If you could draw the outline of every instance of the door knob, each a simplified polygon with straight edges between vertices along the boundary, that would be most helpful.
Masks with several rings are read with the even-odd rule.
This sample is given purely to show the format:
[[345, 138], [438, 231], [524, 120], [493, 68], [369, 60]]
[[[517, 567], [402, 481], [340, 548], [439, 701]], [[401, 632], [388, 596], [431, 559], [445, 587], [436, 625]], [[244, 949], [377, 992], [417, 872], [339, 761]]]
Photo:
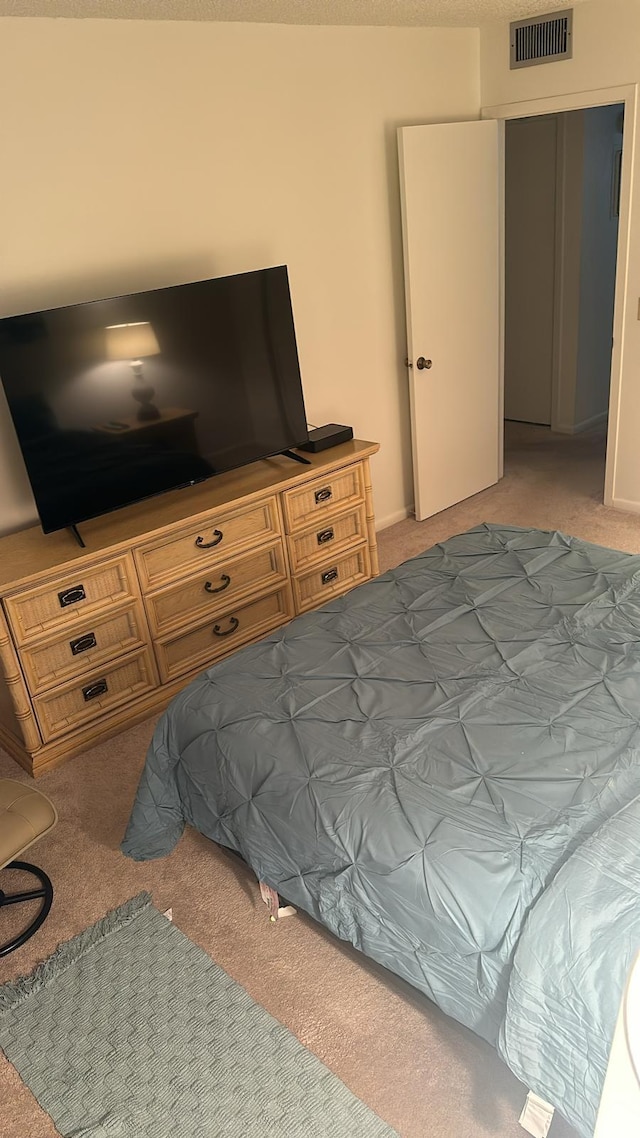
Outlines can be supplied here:
[[420, 370], [427, 369], [431, 369], [432, 365], [432, 359], [426, 359], [421, 355], [416, 362], [417, 368]]

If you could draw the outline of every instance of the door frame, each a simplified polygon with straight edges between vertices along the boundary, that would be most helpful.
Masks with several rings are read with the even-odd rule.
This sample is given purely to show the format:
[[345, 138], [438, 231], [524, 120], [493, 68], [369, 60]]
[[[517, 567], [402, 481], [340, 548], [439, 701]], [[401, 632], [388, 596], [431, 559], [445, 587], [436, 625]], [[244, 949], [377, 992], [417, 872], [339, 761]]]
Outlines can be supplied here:
[[[613, 506], [617, 465], [623, 355], [629, 268], [632, 177], [633, 171], [638, 95], [638, 84], [619, 86], [571, 93], [490, 106], [480, 108], [480, 118], [499, 119], [502, 123], [510, 119], [536, 116], [616, 104], [624, 104], [624, 127], [620, 189], [620, 202], [614, 306], [613, 336], [604, 491], [603, 500], [606, 506]], [[504, 195], [504, 128], [501, 133], [501, 166], [500, 227], [502, 247], [500, 253], [501, 274], [500, 331], [500, 431], [504, 414], [504, 348], [505, 328], [504, 283], [505, 270], [504, 225], [505, 204]], [[500, 476], [503, 474], [504, 450], [503, 446], [500, 461]]]

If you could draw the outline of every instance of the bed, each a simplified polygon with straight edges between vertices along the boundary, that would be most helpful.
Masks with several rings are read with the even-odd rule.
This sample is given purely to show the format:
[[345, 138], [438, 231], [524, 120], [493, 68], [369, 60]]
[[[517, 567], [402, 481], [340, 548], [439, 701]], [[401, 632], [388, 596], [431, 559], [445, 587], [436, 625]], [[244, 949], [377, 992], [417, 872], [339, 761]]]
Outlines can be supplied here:
[[135, 860], [162, 857], [173, 849], [186, 823], [244, 858], [258, 875], [291, 903], [416, 987], [448, 1013], [488, 1040], [527, 1087], [560, 1110], [582, 1136], [592, 1134], [621, 992], [640, 937], [640, 557], [605, 549], [559, 533], [485, 524], [451, 538], [207, 670], [179, 694], [157, 725], [121, 849]]

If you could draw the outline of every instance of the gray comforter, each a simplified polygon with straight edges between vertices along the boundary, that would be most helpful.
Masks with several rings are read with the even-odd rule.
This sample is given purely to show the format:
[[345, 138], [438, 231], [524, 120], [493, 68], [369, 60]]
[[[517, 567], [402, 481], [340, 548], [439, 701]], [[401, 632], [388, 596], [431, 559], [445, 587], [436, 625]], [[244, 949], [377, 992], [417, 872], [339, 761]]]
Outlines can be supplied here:
[[122, 848], [136, 860], [164, 856], [174, 847], [186, 823], [238, 853], [285, 898], [421, 990], [447, 1012], [493, 1043], [522, 1082], [559, 1108], [582, 1135], [591, 1135], [624, 978], [640, 941], [640, 557], [607, 550], [560, 534], [485, 525], [449, 540], [207, 670], [179, 695], [157, 725]]

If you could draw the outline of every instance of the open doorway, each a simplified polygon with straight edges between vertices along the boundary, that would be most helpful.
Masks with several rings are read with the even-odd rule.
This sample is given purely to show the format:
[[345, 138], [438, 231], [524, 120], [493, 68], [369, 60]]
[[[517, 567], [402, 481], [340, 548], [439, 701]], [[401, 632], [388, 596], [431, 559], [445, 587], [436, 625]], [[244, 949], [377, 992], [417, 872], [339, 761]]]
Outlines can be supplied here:
[[[618, 475], [622, 457], [619, 453], [621, 429], [621, 408], [623, 392], [623, 346], [626, 317], [631, 223], [631, 192], [633, 168], [633, 146], [624, 146], [620, 159], [620, 180], [619, 225], [609, 406], [608, 412], [604, 490], [604, 505], [626, 508], [626, 499], [618, 492]], [[634, 84], [580, 91], [482, 107], [481, 118], [497, 120], [505, 126], [510, 120], [618, 104], [624, 106], [624, 130], [627, 138], [633, 138], [636, 130], [636, 108], [637, 92]], [[503, 381], [499, 421], [503, 425], [504, 385]], [[504, 199], [501, 204], [501, 216], [504, 221]], [[629, 377], [625, 371], [625, 386], [629, 385]]]
[[603, 501], [610, 387], [624, 114], [624, 104], [613, 104], [507, 120], [505, 127], [505, 334], [504, 381], [505, 463], [528, 467], [557, 465], [558, 478], [583, 482], [585, 495]]

